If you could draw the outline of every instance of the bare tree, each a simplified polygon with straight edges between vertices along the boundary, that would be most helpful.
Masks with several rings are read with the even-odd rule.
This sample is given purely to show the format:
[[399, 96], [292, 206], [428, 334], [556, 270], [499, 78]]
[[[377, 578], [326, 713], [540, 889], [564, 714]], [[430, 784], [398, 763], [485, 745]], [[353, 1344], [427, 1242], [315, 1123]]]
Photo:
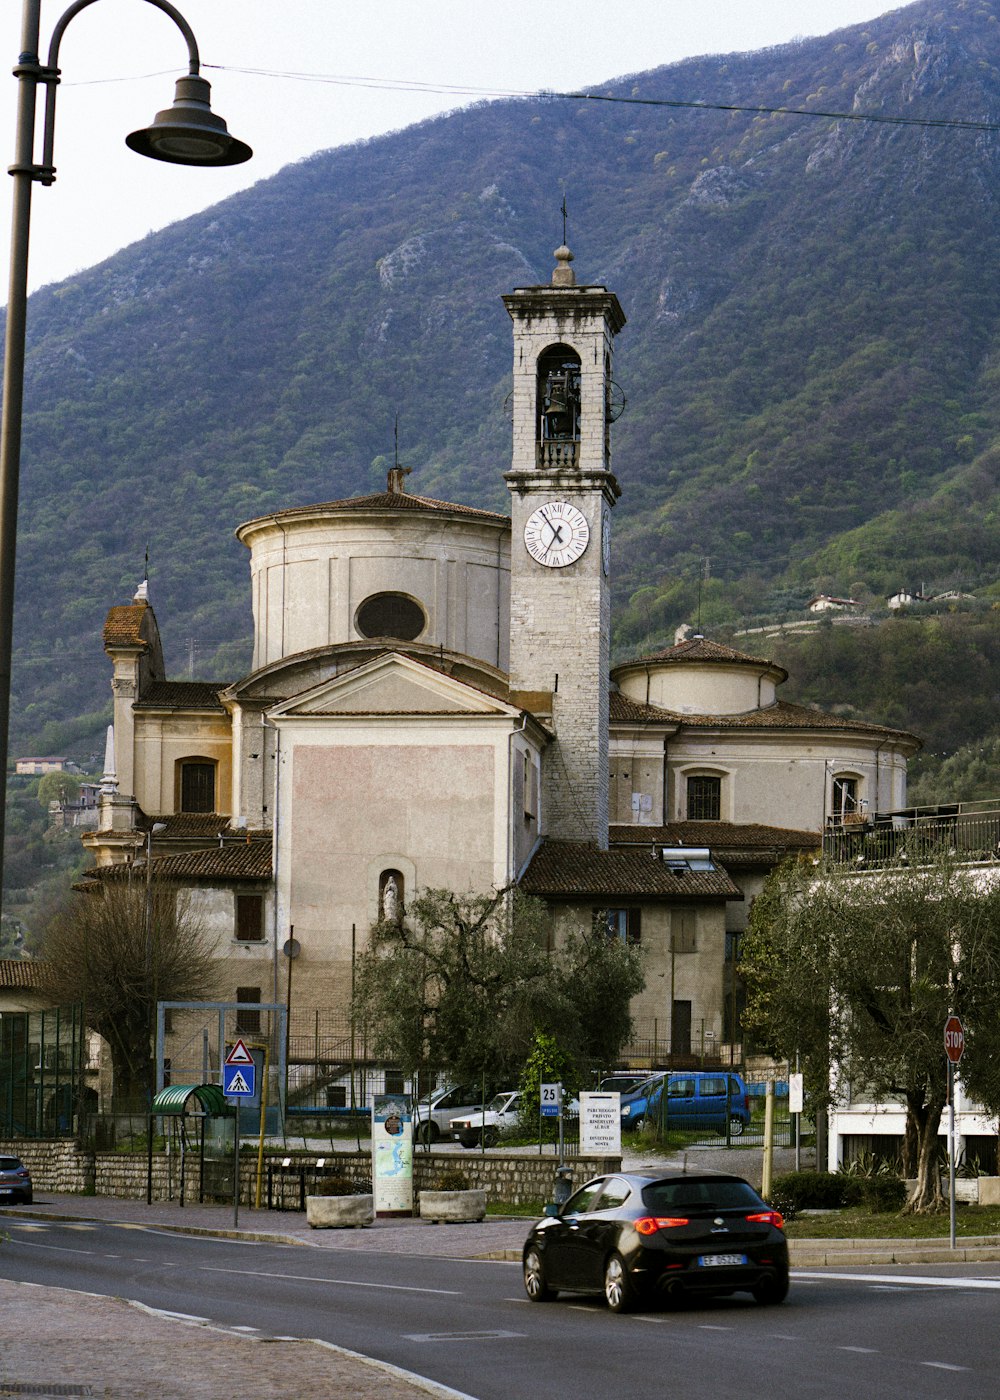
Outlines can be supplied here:
[[211, 943], [199, 918], [192, 911], [188, 892], [155, 880], [150, 886], [118, 880], [103, 883], [94, 892], [76, 893], [44, 933], [42, 954], [50, 994], [61, 1003], [83, 1002], [85, 1024], [103, 1036], [111, 1050], [116, 1098], [125, 1101], [151, 1098], [153, 1087], [153, 1034], [158, 1000], [194, 1000], [212, 997], [216, 989], [217, 967]]

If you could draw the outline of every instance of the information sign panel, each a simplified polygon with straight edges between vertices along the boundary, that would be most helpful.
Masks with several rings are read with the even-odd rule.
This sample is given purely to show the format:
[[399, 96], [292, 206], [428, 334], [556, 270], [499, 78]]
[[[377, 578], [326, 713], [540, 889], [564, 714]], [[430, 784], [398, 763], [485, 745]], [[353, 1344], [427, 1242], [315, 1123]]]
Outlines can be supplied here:
[[584, 1154], [592, 1153], [596, 1155], [621, 1155], [621, 1093], [608, 1091], [580, 1093], [580, 1151]]

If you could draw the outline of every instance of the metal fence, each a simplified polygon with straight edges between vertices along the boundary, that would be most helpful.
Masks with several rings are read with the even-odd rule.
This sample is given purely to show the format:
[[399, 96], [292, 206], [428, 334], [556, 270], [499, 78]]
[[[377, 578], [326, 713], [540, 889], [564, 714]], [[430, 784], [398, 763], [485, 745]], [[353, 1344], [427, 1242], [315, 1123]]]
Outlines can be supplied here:
[[78, 1133], [81, 1110], [84, 1106], [84, 1030], [80, 1005], [35, 1012], [0, 1012], [0, 1134], [11, 1137], [44, 1138], [73, 1137]]
[[916, 807], [888, 813], [853, 813], [843, 822], [831, 824], [823, 834], [823, 854], [834, 863], [866, 868], [881, 868], [894, 865], [916, 864], [944, 853], [968, 862], [1000, 860], [1000, 798], [925, 807]]

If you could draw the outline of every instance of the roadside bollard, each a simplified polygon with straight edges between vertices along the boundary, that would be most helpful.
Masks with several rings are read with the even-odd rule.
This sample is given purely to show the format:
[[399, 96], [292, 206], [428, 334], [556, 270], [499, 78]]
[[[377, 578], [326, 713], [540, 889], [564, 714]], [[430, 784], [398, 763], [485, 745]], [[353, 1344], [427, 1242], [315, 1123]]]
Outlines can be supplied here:
[[556, 1170], [553, 1189], [553, 1200], [556, 1207], [561, 1207], [569, 1198], [572, 1193], [573, 1183], [571, 1170], [564, 1166], [559, 1166]]

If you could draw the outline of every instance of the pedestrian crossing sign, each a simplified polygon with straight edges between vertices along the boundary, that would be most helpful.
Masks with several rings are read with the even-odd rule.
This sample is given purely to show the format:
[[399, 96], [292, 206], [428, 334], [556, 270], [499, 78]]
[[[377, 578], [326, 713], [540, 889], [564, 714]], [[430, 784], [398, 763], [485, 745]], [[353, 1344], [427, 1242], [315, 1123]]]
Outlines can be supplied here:
[[253, 1098], [255, 1094], [256, 1065], [252, 1062], [248, 1065], [225, 1065], [223, 1071], [223, 1092], [225, 1096]]

